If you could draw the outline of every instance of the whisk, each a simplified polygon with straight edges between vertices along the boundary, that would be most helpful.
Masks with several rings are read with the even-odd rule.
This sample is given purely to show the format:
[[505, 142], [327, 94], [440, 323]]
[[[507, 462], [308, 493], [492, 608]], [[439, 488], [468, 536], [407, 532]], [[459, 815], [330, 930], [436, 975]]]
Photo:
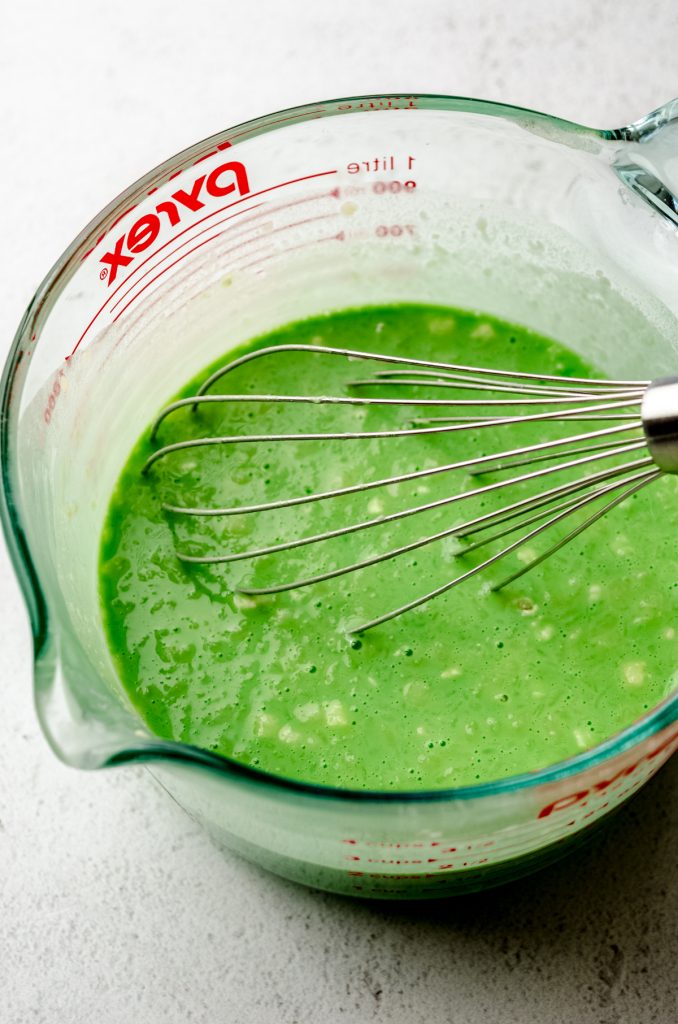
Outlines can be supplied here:
[[[375, 431], [247, 434], [193, 438], [160, 446], [148, 458], [141, 472], [147, 474], [157, 462], [175, 452], [207, 446], [269, 442], [376, 439], [420, 435], [442, 435], [533, 422], [597, 422], [595, 428], [560, 438], [465, 459], [355, 484], [246, 506], [200, 507], [163, 503], [164, 510], [173, 516], [212, 517], [252, 514], [307, 504], [456, 471], [474, 475], [499, 474], [503, 479], [403, 510], [350, 523], [334, 529], [246, 551], [195, 555], [177, 550], [179, 561], [190, 564], [223, 564], [291, 550], [370, 529], [445, 506], [452, 506], [487, 493], [507, 490], [526, 481], [545, 480], [563, 471], [581, 471], [581, 477], [554, 486], [403, 545], [325, 572], [266, 587], [239, 587], [238, 592], [249, 595], [275, 594], [322, 582], [399, 556], [451, 536], [465, 542], [477, 533], [484, 535], [459, 551], [463, 555], [517, 532], [519, 537], [471, 568], [433, 590], [352, 629], [359, 634], [422, 605], [490, 567], [532, 539], [590, 505], [603, 502], [581, 522], [536, 557], [491, 587], [496, 591], [508, 585], [552, 555], [618, 505], [666, 473], [678, 473], [678, 376], [647, 380], [616, 380], [567, 377], [443, 363], [348, 349], [300, 344], [286, 344], [255, 350], [232, 361], [212, 373], [195, 395], [174, 401], [162, 410], [151, 428], [151, 441], [156, 442], [162, 423], [179, 409], [221, 403], [283, 403], [287, 405], [393, 407], [418, 414], [399, 427]], [[375, 385], [392, 389], [395, 397], [335, 396], [213, 393], [212, 388], [238, 368], [257, 360], [277, 358], [291, 352], [322, 358], [387, 364], [367, 378], [349, 382], [356, 391]], [[398, 397], [398, 391], [410, 387], [443, 390], [444, 398]], [[422, 415], [434, 409], [456, 413], [436, 416]], [[478, 394], [473, 397], [458, 398], [459, 392]]]

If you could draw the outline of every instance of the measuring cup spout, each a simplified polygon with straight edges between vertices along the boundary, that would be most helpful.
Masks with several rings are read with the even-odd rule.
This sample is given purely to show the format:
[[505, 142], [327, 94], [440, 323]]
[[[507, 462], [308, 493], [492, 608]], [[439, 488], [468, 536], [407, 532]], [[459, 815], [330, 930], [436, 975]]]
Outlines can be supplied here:
[[678, 97], [660, 107], [639, 120], [625, 127], [611, 131], [609, 137], [627, 143], [621, 149], [615, 165], [619, 177], [629, 188], [678, 227]]

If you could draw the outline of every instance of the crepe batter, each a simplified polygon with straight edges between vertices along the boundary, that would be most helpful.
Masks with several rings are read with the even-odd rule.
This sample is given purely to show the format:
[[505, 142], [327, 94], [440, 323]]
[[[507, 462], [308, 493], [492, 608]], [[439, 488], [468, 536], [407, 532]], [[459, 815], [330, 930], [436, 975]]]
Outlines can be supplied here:
[[[153, 446], [146, 431], [128, 458], [110, 505], [102, 540], [99, 587], [110, 649], [130, 698], [153, 732], [285, 777], [323, 785], [378, 790], [420, 790], [477, 783], [537, 769], [591, 747], [644, 714], [678, 685], [678, 636], [676, 631], [678, 478], [666, 477], [617, 508], [548, 561], [497, 594], [488, 589], [560, 536], [552, 530], [470, 581], [417, 609], [362, 635], [352, 635], [351, 628], [443, 584], [498, 548], [463, 556], [451, 537], [372, 568], [288, 593], [255, 598], [235, 594], [237, 584], [259, 586], [300, 578], [376, 554], [501, 506], [507, 499], [500, 492], [306, 548], [222, 566], [180, 564], [174, 551], [220, 553], [257, 547], [380, 516], [498, 479], [447, 473], [296, 508], [224, 518], [177, 517], [161, 511], [161, 500], [200, 507], [261, 502], [409, 471], [594, 428], [595, 424], [539, 424], [403, 439], [226, 445], [184, 451], [159, 460], [145, 477], [139, 470], [155, 446], [193, 437], [243, 433], [378, 430], [411, 422], [407, 410], [222, 403], [170, 415]], [[350, 310], [295, 323], [226, 354], [215, 367], [253, 348], [289, 343], [336, 346], [436, 360], [569, 376], [601, 376], [572, 352], [549, 339], [497, 319], [442, 307], [403, 305]], [[348, 382], [368, 376], [370, 364], [294, 352], [252, 362], [215, 385], [211, 393], [354, 394]], [[399, 397], [437, 397], [430, 389], [399, 389]], [[210, 367], [176, 396], [195, 393]], [[372, 388], [359, 394], [394, 397], [394, 390]], [[510, 500], [531, 493], [525, 484]]]

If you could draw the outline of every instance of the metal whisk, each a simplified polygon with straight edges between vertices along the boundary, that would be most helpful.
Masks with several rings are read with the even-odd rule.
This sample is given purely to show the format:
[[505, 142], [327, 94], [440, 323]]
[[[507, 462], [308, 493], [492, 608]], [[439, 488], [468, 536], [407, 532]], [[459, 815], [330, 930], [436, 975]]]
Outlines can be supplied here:
[[[477, 565], [432, 591], [353, 629], [361, 633], [425, 603], [484, 570], [556, 524], [593, 503], [604, 503], [532, 561], [492, 586], [497, 591], [545, 560], [622, 502], [666, 473], [678, 473], [678, 377], [630, 381], [564, 377], [450, 364], [338, 348], [289, 344], [256, 350], [230, 362], [210, 375], [196, 395], [170, 403], [154, 421], [150, 437], [154, 442], [163, 422], [178, 409], [221, 403], [273, 403], [345, 406], [390, 406], [419, 414], [396, 429], [342, 433], [254, 434], [194, 438], [161, 446], [149, 456], [141, 472], [147, 474], [155, 463], [174, 452], [205, 446], [294, 441], [350, 440], [445, 434], [532, 422], [598, 422], [596, 428], [557, 439], [457, 461], [343, 487], [246, 506], [206, 508], [165, 503], [163, 507], [170, 515], [202, 517], [244, 515], [316, 502], [459, 470], [475, 475], [511, 473], [511, 477], [396, 512], [346, 524], [339, 528], [243, 552], [194, 555], [176, 551], [182, 563], [222, 564], [312, 545], [508, 488], [526, 481], [545, 479], [567, 470], [582, 470], [582, 477], [552, 487], [412, 542], [332, 570], [264, 588], [238, 588], [240, 593], [254, 595], [279, 593], [338, 577], [452, 536], [464, 540], [481, 532], [485, 536], [462, 548], [462, 555], [516, 532], [519, 537]], [[349, 382], [355, 390], [379, 384], [397, 390], [410, 386], [444, 390], [445, 398], [421, 398], [211, 393], [214, 385], [245, 364], [291, 352], [389, 365], [366, 379]], [[431, 408], [456, 410], [458, 414], [422, 418], [422, 412]], [[477, 397], [456, 397], [458, 391], [479, 393]], [[481, 407], [481, 414], [469, 414], [474, 407]]]

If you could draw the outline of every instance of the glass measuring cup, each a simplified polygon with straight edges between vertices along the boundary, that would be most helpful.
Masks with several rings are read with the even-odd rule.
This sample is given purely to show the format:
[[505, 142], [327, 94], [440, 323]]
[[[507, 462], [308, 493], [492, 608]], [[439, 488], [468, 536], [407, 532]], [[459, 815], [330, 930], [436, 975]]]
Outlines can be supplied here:
[[523, 874], [581, 840], [657, 770], [678, 744], [678, 693], [591, 751], [534, 773], [454, 790], [399, 794], [355, 792], [295, 783], [150, 734], [125, 697], [106, 645], [96, 591], [99, 539], [108, 499], [129, 449], [154, 414], [195, 372], [233, 345], [295, 319], [338, 308], [396, 301], [432, 302], [483, 310], [554, 336], [616, 377], [675, 373], [678, 362], [678, 100], [623, 130], [597, 131], [520, 109], [465, 99], [423, 96], [385, 96], [340, 100], [288, 110], [230, 129], [172, 158], [127, 190], [89, 225], [52, 269], [25, 314], [5, 369], [2, 391], [2, 512], [6, 535], [27, 602], [34, 635], [36, 705], [47, 739], [64, 762], [87, 769], [143, 761], [171, 794], [223, 844], [288, 877], [337, 892], [381, 897], [436, 896], [480, 888]]

